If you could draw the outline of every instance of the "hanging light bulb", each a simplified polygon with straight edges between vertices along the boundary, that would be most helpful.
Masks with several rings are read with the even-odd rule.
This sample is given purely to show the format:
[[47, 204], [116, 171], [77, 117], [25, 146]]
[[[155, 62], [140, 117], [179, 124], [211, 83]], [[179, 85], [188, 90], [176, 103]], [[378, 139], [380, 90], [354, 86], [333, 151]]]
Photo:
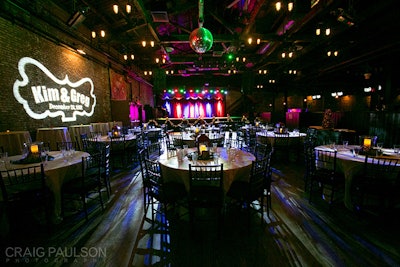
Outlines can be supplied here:
[[126, 6], [126, 11], [129, 15], [131, 12], [131, 6], [132, 5], [128, 4]]
[[94, 31], [92, 31], [91, 35], [92, 33], [92, 37], [93, 39], [96, 38], [96, 32]]
[[105, 32], [106, 31], [102, 30], [100, 32], [101, 37], [105, 38], [103, 37], [105, 37]]
[[289, 2], [288, 5], [288, 11], [291, 12], [293, 10], [294, 4], [293, 2]]
[[124, 56], [124, 60], [127, 60], [128, 59], [128, 55], [126, 53]]
[[331, 32], [330, 28], [327, 28], [325, 31], [326, 36], [329, 36]]
[[119, 8], [117, 4], [114, 4], [113, 6], [113, 10], [115, 14], [118, 14]]
[[280, 11], [281, 7], [281, 2], [277, 2], [275, 5], [276, 11]]

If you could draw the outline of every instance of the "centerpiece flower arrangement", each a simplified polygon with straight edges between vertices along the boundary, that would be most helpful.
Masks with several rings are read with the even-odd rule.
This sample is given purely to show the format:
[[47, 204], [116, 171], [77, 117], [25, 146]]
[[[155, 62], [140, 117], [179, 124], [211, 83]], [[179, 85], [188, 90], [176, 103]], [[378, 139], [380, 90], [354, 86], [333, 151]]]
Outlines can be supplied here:
[[112, 133], [111, 131], [112, 137], [121, 137], [122, 133], [121, 131], [121, 127], [117, 126], [119, 125], [114, 125], [112, 128]]
[[47, 160], [53, 160], [51, 159], [53, 158], [46, 154], [44, 155], [42, 154], [43, 148], [43, 142], [33, 142], [35, 143], [28, 144], [24, 144], [22, 158], [18, 160], [12, 161], [13, 164], [21, 164], [40, 163], [45, 158], [49, 159]]

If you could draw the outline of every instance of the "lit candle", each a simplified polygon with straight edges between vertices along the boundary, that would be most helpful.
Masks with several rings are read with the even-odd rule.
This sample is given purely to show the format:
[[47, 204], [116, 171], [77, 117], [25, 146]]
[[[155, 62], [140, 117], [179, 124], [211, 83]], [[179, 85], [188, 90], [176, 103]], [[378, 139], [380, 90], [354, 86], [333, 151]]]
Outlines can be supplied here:
[[34, 144], [30, 146], [31, 153], [35, 154], [38, 153], [39, 153], [39, 146], [35, 144]]
[[203, 151], [207, 151], [207, 146], [203, 144], [199, 146], [199, 151], [201, 155]]
[[364, 147], [369, 148], [371, 147], [371, 139], [369, 138], [365, 138], [363, 142]]

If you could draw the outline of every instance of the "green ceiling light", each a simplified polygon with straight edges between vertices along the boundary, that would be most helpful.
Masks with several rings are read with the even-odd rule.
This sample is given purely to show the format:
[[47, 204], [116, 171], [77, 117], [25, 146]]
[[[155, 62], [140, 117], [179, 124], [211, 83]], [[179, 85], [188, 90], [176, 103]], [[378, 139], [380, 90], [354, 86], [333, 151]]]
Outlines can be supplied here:
[[206, 52], [211, 49], [211, 48], [213, 44], [213, 37], [210, 31], [207, 29], [203, 27], [204, 18], [203, 15], [204, 5], [203, 0], [199, 0], [199, 27], [191, 32], [189, 39], [190, 46], [196, 53], [200, 53], [201, 54]]
[[227, 56], [227, 60], [229, 61], [233, 61], [233, 60], [235, 57], [236, 56], [232, 53], [228, 53]]

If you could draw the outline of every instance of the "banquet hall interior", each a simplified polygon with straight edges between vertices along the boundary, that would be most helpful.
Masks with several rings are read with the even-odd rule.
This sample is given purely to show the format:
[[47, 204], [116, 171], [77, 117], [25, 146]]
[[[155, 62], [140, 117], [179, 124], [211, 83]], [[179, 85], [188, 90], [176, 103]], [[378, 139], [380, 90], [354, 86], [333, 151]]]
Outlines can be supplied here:
[[396, 0], [377, 1], [367, 0], [166, 0], [2, 0], [0, 4], [0, 85], [0, 258], [1, 266], [256, 266], [400, 266], [400, 193], [400, 26], [397, 22], [400, 5]]

